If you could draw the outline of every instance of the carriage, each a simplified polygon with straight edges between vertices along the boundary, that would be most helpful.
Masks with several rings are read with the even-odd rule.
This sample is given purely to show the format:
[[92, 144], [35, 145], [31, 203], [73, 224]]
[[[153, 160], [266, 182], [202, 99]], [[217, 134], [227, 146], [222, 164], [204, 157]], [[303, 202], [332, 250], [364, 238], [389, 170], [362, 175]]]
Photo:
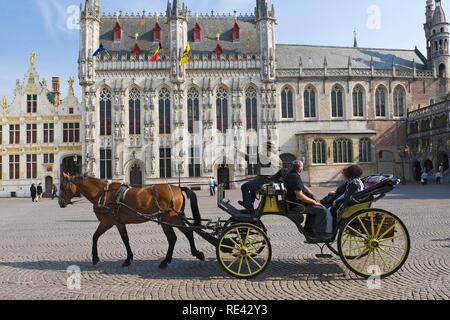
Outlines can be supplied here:
[[318, 258], [332, 257], [323, 253], [323, 248], [328, 247], [331, 252], [340, 257], [345, 266], [359, 276], [366, 278], [376, 276], [382, 278], [388, 277], [398, 271], [407, 260], [410, 248], [410, 238], [407, 229], [402, 221], [395, 215], [385, 210], [372, 208], [372, 204], [383, 198], [399, 184], [399, 180], [392, 176], [371, 176], [363, 179], [366, 189], [352, 197], [338, 219], [334, 219], [333, 232], [332, 238], [326, 239], [311, 238], [304, 222], [311, 218], [306, 212], [303, 206], [290, 202], [286, 198], [286, 191], [282, 183], [268, 183], [259, 191], [260, 201], [259, 206], [254, 211], [238, 210], [227, 200], [223, 184], [219, 186], [218, 199], [218, 207], [226, 212], [232, 217], [228, 220], [210, 221], [198, 228], [192, 227], [197, 233], [216, 247], [217, 260], [225, 271], [234, 277], [246, 279], [254, 277], [262, 273], [269, 265], [272, 255], [272, 248], [266, 227], [260, 219], [265, 216], [270, 215], [283, 216], [291, 220], [306, 239], [305, 243], [319, 245], [321, 252]]
[[[385, 278], [397, 272], [407, 260], [410, 248], [410, 237], [404, 223], [395, 215], [385, 210], [373, 208], [372, 204], [383, 198], [401, 182], [393, 176], [370, 176], [363, 179], [366, 189], [352, 196], [334, 220], [332, 237], [325, 239], [311, 238], [308, 226], [315, 217], [308, 214], [305, 207], [287, 200], [287, 192], [281, 182], [272, 182], [265, 184], [259, 192], [260, 203], [255, 210], [238, 210], [226, 198], [224, 186], [219, 186], [217, 206], [231, 216], [227, 219], [209, 220], [201, 219], [196, 194], [188, 187], [181, 188], [167, 184], [150, 186], [143, 188], [132, 188], [126, 185], [85, 176], [72, 176], [64, 174], [59, 201], [61, 208], [67, 207], [76, 193], [81, 192], [94, 206], [94, 211], [100, 223], [93, 237], [93, 265], [99, 262], [97, 247], [99, 237], [113, 226], [117, 227], [127, 250], [127, 258], [123, 264], [125, 268], [133, 262], [133, 253], [130, 246], [126, 225], [153, 222], [161, 225], [170, 245], [165, 259], [161, 262], [160, 267], [165, 269], [171, 262], [177, 238], [173, 229], [178, 227], [188, 238], [193, 256], [201, 260], [205, 259], [204, 254], [196, 249], [193, 233], [196, 233], [215, 247], [218, 261], [224, 270], [233, 277], [247, 279], [260, 275], [269, 265], [272, 255], [272, 248], [267, 229], [261, 220], [264, 216], [273, 215], [287, 218], [294, 223], [300, 233], [305, 237], [305, 243], [319, 245], [321, 252], [317, 258], [333, 257], [322, 253], [325, 247], [341, 258], [346, 267], [356, 274], [365, 278], [376, 277]], [[190, 200], [193, 219], [187, 218], [184, 211], [186, 202], [183, 191]], [[321, 201], [326, 206], [327, 197]]]

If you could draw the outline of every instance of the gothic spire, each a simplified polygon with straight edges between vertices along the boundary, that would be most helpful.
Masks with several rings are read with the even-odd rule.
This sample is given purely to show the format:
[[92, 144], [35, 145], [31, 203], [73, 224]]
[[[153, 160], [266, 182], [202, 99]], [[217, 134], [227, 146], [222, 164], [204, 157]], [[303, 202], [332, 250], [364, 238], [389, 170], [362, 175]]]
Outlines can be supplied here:
[[353, 43], [354, 48], [357, 48], [358, 46], [357, 35], [356, 28], [354, 31], [354, 45]]

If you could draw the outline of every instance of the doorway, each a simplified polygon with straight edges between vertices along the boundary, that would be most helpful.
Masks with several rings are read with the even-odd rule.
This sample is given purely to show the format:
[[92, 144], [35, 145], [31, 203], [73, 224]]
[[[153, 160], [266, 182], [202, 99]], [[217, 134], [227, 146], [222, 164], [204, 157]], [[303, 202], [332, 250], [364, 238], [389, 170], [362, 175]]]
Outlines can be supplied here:
[[51, 196], [53, 188], [53, 178], [51, 176], [47, 176], [45, 179], [45, 193], [47, 196]]
[[421, 177], [422, 169], [421, 165], [419, 161], [415, 161], [413, 165], [414, 171], [414, 177], [416, 182], [417, 182], [421, 181]]
[[130, 173], [130, 185], [137, 188], [142, 187], [143, 183], [143, 176], [141, 167], [137, 164], [136, 164], [131, 168]]
[[230, 189], [230, 171], [228, 167], [229, 166], [221, 165], [218, 169], [218, 185], [223, 184], [226, 191]]

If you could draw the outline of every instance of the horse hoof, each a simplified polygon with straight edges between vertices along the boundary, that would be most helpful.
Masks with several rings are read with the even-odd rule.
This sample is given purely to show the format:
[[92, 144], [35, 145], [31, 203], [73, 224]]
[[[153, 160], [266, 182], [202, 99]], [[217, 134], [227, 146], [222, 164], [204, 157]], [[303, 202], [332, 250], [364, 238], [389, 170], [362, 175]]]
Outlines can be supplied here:
[[94, 260], [91, 262], [93, 262], [93, 266], [96, 266], [100, 261], [101, 260], [97, 257], [92, 259]]
[[129, 267], [131, 265], [132, 261], [133, 260], [126, 260], [122, 265], [122, 267]]
[[205, 261], [205, 257], [204, 253], [203, 253], [199, 251], [200, 252], [198, 252], [195, 254], [194, 255], [197, 259], [201, 261]]

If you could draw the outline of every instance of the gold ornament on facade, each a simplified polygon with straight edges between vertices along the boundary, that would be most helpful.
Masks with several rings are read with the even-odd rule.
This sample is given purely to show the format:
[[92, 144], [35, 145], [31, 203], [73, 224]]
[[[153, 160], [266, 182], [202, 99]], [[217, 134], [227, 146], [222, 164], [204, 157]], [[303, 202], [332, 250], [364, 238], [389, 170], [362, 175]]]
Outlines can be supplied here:
[[8, 105], [8, 101], [6, 96], [3, 96], [2, 99], [2, 105], [3, 109], [6, 109]]
[[54, 101], [54, 105], [57, 106], [60, 104], [60, 96], [59, 94], [55, 94]]
[[29, 61], [30, 67], [34, 67], [35, 65], [37, 56], [36, 53], [32, 53], [29, 59]]
[[74, 82], [75, 81], [71, 78], [69, 78], [68, 83], [69, 88], [69, 92], [72, 93], [74, 92], [74, 86], [73, 88]]

